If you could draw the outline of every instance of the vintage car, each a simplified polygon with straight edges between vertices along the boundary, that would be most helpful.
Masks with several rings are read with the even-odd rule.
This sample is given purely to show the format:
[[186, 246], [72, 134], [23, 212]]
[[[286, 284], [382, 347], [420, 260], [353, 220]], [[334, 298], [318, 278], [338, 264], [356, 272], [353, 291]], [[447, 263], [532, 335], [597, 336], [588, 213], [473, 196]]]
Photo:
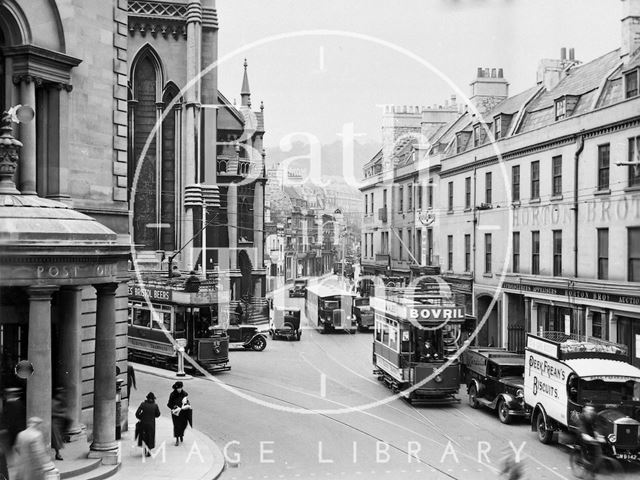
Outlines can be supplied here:
[[301, 314], [300, 308], [292, 307], [286, 307], [274, 306], [270, 311], [270, 316], [269, 333], [272, 339], [277, 339], [282, 338], [291, 339], [299, 341], [302, 333], [300, 328]]
[[530, 409], [524, 404], [524, 355], [509, 352], [504, 349], [494, 348], [471, 347], [463, 353], [463, 369], [467, 386], [469, 404], [473, 409], [482, 406], [497, 410], [499, 420], [503, 423], [508, 424], [516, 417], [526, 417], [530, 416]]
[[370, 306], [370, 297], [355, 297], [352, 309], [352, 313], [355, 318], [357, 327], [358, 330], [362, 331], [370, 329], [374, 324], [374, 320], [373, 311]]
[[306, 298], [307, 294], [308, 279], [304, 278], [298, 278], [294, 280], [294, 283], [291, 289], [289, 289], [289, 298], [296, 297], [301, 297]]

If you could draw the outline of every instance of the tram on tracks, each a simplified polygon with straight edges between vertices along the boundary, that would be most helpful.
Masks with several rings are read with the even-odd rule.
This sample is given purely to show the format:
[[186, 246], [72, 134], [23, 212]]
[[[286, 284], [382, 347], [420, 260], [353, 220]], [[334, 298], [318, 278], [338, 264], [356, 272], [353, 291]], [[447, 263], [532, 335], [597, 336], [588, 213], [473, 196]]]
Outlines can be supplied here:
[[357, 328], [356, 319], [352, 312], [354, 294], [345, 290], [338, 285], [318, 284], [307, 286], [306, 315], [310, 324], [322, 333], [326, 333], [338, 331], [346, 331], [350, 333], [355, 333]]
[[[229, 302], [229, 293], [218, 291], [215, 283], [204, 281], [194, 288], [182, 279], [170, 280], [165, 278], [159, 281], [146, 280], [142, 283], [130, 283], [129, 288], [128, 356], [130, 360], [145, 362], [161, 368], [176, 369], [178, 362], [178, 351], [180, 347], [205, 370], [212, 372], [230, 370], [228, 352], [229, 338], [224, 327], [225, 321], [219, 321], [218, 306]], [[185, 369], [190, 370], [195, 368], [185, 361]]]
[[374, 374], [391, 389], [402, 394], [408, 402], [419, 401], [434, 403], [460, 402], [456, 396], [460, 387], [460, 365], [455, 355], [459, 348], [461, 339], [461, 328], [465, 321], [464, 307], [455, 304], [449, 284], [437, 275], [423, 278], [416, 288], [386, 288], [384, 297], [371, 297], [370, 304], [374, 312], [374, 331], [373, 354]]

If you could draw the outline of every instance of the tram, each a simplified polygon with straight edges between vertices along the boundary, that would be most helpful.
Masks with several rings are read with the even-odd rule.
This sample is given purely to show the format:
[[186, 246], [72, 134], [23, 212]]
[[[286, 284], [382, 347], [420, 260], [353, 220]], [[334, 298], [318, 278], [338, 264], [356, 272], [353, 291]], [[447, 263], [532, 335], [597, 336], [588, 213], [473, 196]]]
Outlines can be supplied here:
[[462, 326], [465, 321], [464, 307], [455, 304], [449, 284], [438, 276], [428, 276], [415, 288], [386, 288], [384, 297], [371, 297], [370, 304], [374, 312], [374, 335], [373, 354], [374, 374], [391, 389], [401, 393], [408, 402], [419, 401], [438, 403], [461, 401], [455, 396], [460, 390], [460, 366], [457, 359], [451, 361], [459, 348]]
[[[228, 292], [219, 292], [213, 283], [202, 282], [195, 292], [185, 286], [185, 281], [168, 280], [162, 281], [147, 280], [142, 284], [129, 284], [128, 356], [130, 360], [142, 361], [161, 368], [176, 369], [178, 361], [178, 348], [183, 347], [185, 352], [203, 368], [209, 372], [230, 370], [228, 353], [229, 339], [226, 331], [218, 320], [218, 304], [229, 303]], [[185, 362], [185, 369], [194, 369], [190, 362]]]
[[355, 317], [352, 313], [352, 308], [354, 295], [337, 285], [317, 284], [307, 287], [306, 315], [310, 324], [324, 333], [339, 331], [346, 331], [350, 333], [355, 333], [357, 325]]

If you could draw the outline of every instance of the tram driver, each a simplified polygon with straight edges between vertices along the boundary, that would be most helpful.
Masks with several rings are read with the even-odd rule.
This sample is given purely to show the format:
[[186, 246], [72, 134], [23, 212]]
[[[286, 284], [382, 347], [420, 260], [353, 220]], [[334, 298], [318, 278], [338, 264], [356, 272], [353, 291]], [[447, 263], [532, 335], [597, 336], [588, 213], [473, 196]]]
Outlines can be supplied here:
[[432, 343], [429, 339], [425, 338], [422, 348], [422, 352], [420, 357], [420, 361], [432, 361], [438, 359], [438, 354]]

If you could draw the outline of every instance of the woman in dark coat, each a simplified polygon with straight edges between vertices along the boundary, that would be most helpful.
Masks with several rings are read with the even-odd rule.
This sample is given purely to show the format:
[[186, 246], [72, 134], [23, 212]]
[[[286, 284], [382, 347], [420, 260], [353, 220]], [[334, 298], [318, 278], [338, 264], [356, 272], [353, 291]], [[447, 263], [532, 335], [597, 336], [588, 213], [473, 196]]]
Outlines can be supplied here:
[[152, 392], [148, 393], [145, 401], [141, 403], [135, 414], [136, 417], [139, 421], [139, 426], [136, 426], [137, 431], [136, 435], [138, 440], [138, 446], [143, 447], [143, 451], [146, 456], [150, 456], [150, 450], [155, 447], [155, 419], [160, 416], [160, 411], [158, 406], [155, 402], [155, 396]]
[[60, 461], [64, 459], [59, 452], [64, 446], [64, 433], [66, 422], [66, 412], [64, 394], [64, 389], [60, 388], [57, 388], [52, 403], [51, 441], [51, 445], [55, 452], [55, 459]]
[[167, 406], [171, 411], [174, 430], [174, 436], [176, 440], [175, 445], [178, 446], [183, 440], [184, 432], [188, 423], [191, 424], [191, 408], [188, 399], [188, 394], [183, 389], [183, 383], [179, 381], [172, 386], [173, 391], [170, 395]]

